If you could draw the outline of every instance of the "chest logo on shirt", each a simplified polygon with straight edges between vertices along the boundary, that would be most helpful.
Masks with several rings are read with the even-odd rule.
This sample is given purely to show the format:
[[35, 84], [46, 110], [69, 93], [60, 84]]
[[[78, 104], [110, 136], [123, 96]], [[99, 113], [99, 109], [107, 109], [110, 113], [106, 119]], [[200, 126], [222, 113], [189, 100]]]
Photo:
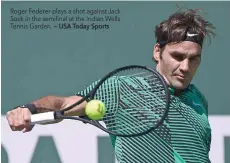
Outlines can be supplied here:
[[204, 107], [201, 103], [193, 101], [192, 103], [193, 107], [192, 107], [197, 113], [201, 115], [205, 112], [205, 108]]
[[199, 103], [195, 103], [197, 102], [193, 101], [193, 105], [196, 106], [203, 108], [203, 106]]

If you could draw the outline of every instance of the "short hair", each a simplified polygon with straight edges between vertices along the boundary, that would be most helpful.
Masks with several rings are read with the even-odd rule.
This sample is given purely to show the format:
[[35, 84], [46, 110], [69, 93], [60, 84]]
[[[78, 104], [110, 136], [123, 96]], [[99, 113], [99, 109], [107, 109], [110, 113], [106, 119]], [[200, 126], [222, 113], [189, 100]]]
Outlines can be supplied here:
[[211, 42], [211, 36], [215, 36], [214, 29], [216, 28], [211, 23], [206, 20], [201, 16], [196, 13], [201, 10], [197, 9], [193, 10], [193, 9], [184, 10], [182, 11], [181, 9], [177, 11], [174, 14], [170, 15], [168, 19], [161, 22], [160, 24], [155, 27], [155, 36], [157, 43], [159, 43], [161, 48], [162, 48], [168, 43], [178, 43], [182, 41], [185, 41], [187, 33], [192, 33], [197, 35], [196, 38], [195, 42], [199, 43], [202, 46], [204, 38], [208, 36]]

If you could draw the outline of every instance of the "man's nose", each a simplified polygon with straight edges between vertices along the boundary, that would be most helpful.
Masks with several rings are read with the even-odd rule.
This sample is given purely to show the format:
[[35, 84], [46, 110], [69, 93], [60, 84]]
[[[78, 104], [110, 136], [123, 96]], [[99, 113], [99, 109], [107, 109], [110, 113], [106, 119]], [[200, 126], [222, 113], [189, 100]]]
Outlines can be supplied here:
[[188, 59], [184, 59], [181, 63], [180, 68], [180, 70], [184, 72], [188, 72], [189, 68], [189, 60]]

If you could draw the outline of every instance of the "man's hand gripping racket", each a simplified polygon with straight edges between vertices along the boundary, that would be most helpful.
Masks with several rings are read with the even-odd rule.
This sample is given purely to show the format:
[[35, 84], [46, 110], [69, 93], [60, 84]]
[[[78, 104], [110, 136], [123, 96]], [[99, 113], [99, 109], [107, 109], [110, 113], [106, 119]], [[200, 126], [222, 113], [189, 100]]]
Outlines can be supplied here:
[[[157, 128], [163, 121], [167, 115], [169, 108], [170, 97], [168, 88], [162, 76], [156, 71], [148, 67], [135, 65], [127, 66], [116, 69], [108, 74], [100, 80], [90, 92], [90, 93], [72, 105], [60, 111], [48, 112], [47, 113], [35, 114], [31, 116], [31, 124], [40, 124], [46, 122], [51, 122], [55, 120], [66, 119], [78, 120], [93, 125], [110, 134], [123, 137], [130, 137], [143, 135]], [[88, 118], [73, 116], [66, 116], [63, 114], [67, 111], [80, 104], [85, 101], [89, 101], [86, 111]]]

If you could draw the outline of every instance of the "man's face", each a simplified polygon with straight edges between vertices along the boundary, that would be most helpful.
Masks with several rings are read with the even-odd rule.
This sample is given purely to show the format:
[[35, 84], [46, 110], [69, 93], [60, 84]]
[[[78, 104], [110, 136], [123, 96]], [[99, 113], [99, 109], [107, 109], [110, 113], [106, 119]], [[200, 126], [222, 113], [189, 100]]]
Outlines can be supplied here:
[[168, 84], [177, 90], [181, 90], [186, 88], [190, 83], [194, 76], [196, 71], [200, 64], [201, 58], [201, 47], [196, 43], [189, 41], [182, 41], [184, 42], [173, 44], [169, 44], [165, 45], [165, 49], [162, 52], [162, 54], [160, 54], [160, 49], [158, 44], [157, 43], [154, 47], [154, 59], [158, 62], [157, 65], [157, 69], [159, 73], [163, 76]]

